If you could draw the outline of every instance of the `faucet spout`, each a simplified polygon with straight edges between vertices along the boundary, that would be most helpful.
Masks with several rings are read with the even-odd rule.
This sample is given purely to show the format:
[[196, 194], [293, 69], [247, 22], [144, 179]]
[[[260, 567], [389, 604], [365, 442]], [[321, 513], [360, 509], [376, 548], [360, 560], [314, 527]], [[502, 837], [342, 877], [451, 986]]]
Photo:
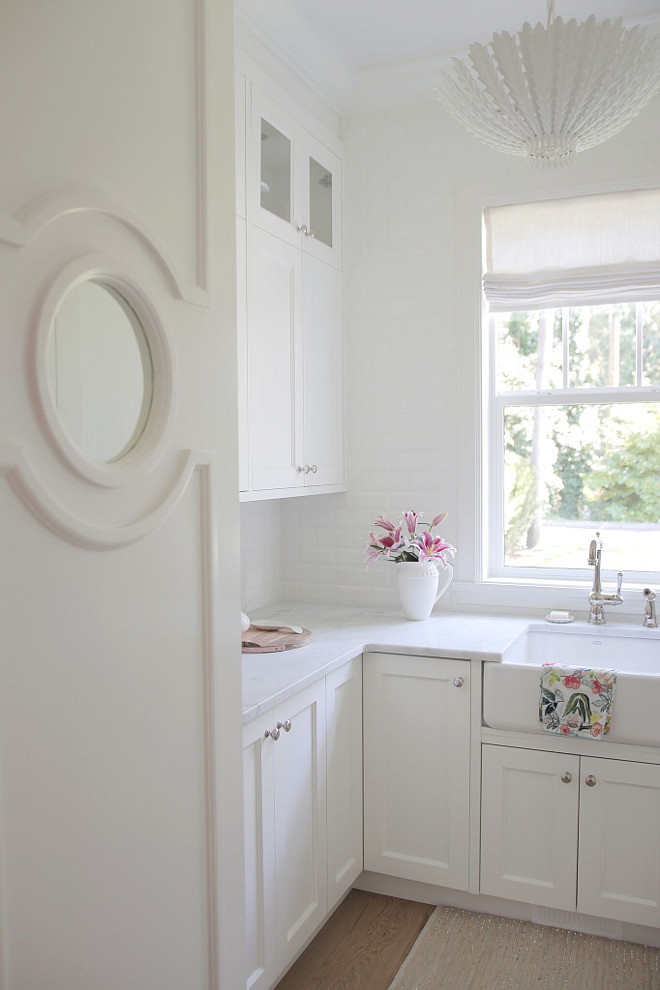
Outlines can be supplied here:
[[594, 567], [594, 577], [592, 590], [589, 596], [590, 610], [589, 622], [595, 624], [605, 624], [604, 605], [617, 605], [622, 603], [623, 599], [621, 595], [623, 572], [619, 571], [617, 575], [616, 594], [603, 594], [601, 577], [602, 540], [600, 540], [600, 533], [596, 532], [596, 540], [590, 542], [588, 564]]
[[592, 540], [589, 549], [588, 565], [594, 567], [594, 576], [592, 588], [592, 594], [599, 594], [602, 592], [601, 579], [601, 563], [602, 541], [600, 538], [600, 533], [596, 531], [596, 539]]

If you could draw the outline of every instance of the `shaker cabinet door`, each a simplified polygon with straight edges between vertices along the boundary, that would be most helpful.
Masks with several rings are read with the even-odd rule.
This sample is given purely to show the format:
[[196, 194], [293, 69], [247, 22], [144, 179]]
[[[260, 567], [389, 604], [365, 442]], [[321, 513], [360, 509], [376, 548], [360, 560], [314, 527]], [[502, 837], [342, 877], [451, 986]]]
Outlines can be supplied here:
[[340, 159], [320, 142], [306, 135], [303, 147], [303, 215], [306, 231], [303, 236], [303, 250], [338, 269], [342, 269], [342, 180]]
[[578, 912], [656, 927], [660, 927], [660, 766], [607, 759], [582, 757], [580, 791], [580, 832], [579, 845]]
[[466, 661], [369, 653], [364, 673], [365, 817], [365, 868], [380, 873], [467, 890], [469, 854], [470, 688], [470, 664]]
[[300, 249], [302, 236], [298, 228], [302, 223], [302, 178], [300, 171], [298, 147], [301, 139], [301, 129], [293, 117], [252, 84], [251, 89], [251, 130], [247, 169], [248, 221]]
[[267, 990], [315, 932], [327, 914], [325, 694], [325, 685], [323, 680], [296, 694], [288, 701], [246, 725], [243, 734], [246, 914], [246, 990]]
[[483, 745], [482, 750], [481, 868], [480, 891], [484, 893], [569, 911], [575, 911], [579, 777], [579, 756], [492, 745]]
[[303, 260], [303, 323], [304, 327], [303, 400], [304, 461], [309, 470], [304, 471], [305, 486], [337, 485], [344, 483], [344, 424], [342, 302], [342, 277], [339, 271], [313, 258], [305, 256]]
[[327, 825], [328, 863], [328, 910], [332, 909], [339, 900], [350, 888], [361, 872], [363, 865], [363, 763], [362, 740], [362, 658], [357, 658], [326, 676], [327, 746]]
[[304, 483], [303, 462], [303, 411], [302, 392], [303, 370], [302, 315], [302, 253], [257, 227], [250, 227], [248, 234], [248, 349], [248, 417], [251, 487], [257, 490], [301, 487]]
[[276, 866], [276, 910], [278, 941], [278, 966], [281, 971], [295, 956], [325, 917], [327, 908], [325, 696], [324, 681], [302, 691], [276, 709], [276, 725], [283, 723], [279, 738], [274, 744], [275, 858]]
[[276, 927], [273, 912], [275, 900], [275, 879], [273, 742], [263, 734], [271, 727], [272, 715], [265, 715], [244, 726], [243, 741], [246, 932], [245, 949], [247, 990], [268, 990], [277, 975]]

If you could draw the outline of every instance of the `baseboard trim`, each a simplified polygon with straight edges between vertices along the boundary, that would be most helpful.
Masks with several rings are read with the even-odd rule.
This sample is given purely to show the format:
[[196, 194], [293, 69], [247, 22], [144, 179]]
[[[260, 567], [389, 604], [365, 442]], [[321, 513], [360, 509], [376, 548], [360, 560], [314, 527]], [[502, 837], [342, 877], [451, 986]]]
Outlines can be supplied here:
[[563, 928], [588, 934], [660, 948], [660, 929], [570, 912], [558, 911], [516, 901], [479, 894], [470, 894], [466, 892], [364, 871], [353, 885], [358, 889], [430, 904], [453, 907]]

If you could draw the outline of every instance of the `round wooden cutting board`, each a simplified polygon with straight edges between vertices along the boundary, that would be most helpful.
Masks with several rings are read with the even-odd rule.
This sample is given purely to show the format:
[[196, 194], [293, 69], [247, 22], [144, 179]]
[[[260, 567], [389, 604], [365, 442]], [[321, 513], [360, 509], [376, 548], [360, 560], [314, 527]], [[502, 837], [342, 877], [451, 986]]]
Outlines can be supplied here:
[[303, 629], [302, 633], [293, 633], [289, 630], [282, 631], [272, 630], [261, 630], [251, 626], [242, 635], [242, 653], [269, 653], [295, 649], [307, 645], [312, 639], [311, 630]]

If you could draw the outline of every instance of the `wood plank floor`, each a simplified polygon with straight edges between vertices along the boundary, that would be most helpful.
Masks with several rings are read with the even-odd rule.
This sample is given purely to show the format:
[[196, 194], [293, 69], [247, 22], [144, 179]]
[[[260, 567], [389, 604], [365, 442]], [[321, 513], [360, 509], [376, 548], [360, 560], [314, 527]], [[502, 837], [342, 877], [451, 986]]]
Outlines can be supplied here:
[[276, 990], [387, 990], [393, 979], [434, 909], [433, 906], [353, 889], [332, 915], [312, 942], [277, 986]]

